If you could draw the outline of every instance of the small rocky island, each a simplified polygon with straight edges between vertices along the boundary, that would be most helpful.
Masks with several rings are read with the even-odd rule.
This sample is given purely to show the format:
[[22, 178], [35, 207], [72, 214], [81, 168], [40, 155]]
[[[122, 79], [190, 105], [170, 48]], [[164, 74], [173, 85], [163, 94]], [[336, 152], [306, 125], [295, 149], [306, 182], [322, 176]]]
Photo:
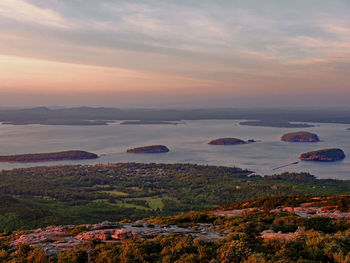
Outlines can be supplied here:
[[99, 158], [97, 154], [84, 151], [73, 150], [71, 151], [54, 152], [46, 153], [24, 154], [16, 155], [8, 155], [0, 156], [0, 162], [12, 162], [16, 163], [17, 162], [21, 163], [40, 162], [58, 161], [71, 160], [78, 160], [95, 159]]
[[127, 153], [141, 154], [145, 153], [149, 154], [150, 153], [162, 153], [169, 152], [169, 150], [166, 146], [162, 145], [152, 145], [150, 146], [146, 146], [129, 149], [128, 148]]
[[304, 131], [300, 131], [298, 132], [288, 133], [283, 135], [281, 138], [281, 141], [290, 142], [318, 142], [320, 141], [318, 135], [316, 135], [316, 134]]
[[301, 154], [299, 159], [305, 161], [312, 161], [329, 162], [342, 160], [345, 158], [345, 154], [342, 149], [336, 148], [331, 148], [329, 149], [323, 149], [305, 153]]
[[[237, 145], [245, 144], [249, 143], [245, 141], [240, 139], [234, 138], [221, 138], [213, 140], [208, 143], [210, 145]], [[249, 142], [254, 142], [254, 140], [249, 140]]]

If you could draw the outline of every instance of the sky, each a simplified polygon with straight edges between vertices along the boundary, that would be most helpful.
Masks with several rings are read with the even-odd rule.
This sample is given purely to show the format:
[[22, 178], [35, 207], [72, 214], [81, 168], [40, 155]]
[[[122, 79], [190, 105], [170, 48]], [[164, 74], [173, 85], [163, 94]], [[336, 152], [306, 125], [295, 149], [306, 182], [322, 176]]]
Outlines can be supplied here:
[[350, 0], [183, 0], [13, 0], [0, 0], [0, 106], [31, 106], [48, 105], [81, 106], [146, 107], [178, 107], [323, 106], [349, 106], [350, 97]]

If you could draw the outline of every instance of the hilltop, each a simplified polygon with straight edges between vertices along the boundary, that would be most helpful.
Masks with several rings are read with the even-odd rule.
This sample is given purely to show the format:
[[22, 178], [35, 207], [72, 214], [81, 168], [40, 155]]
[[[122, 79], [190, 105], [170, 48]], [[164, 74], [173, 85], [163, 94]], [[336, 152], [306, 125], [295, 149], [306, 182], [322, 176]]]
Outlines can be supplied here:
[[[106, 222], [94, 224], [52, 226], [27, 231], [19, 230], [12, 232], [4, 232], [0, 237], [0, 256], [2, 261], [31, 262], [35, 258], [37, 262], [195, 262], [225, 262], [229, 263], [252, 262], [266, 263], [271, 262], [346, 262], [350, 257], [349, 195], [338, 196], [272, 196], [228, 205], [212, 210], [193, 212], [166, 217], [148, 218], [134, 222], [129, 220]], [[306, 216], [303, 211], [311, 212]]]

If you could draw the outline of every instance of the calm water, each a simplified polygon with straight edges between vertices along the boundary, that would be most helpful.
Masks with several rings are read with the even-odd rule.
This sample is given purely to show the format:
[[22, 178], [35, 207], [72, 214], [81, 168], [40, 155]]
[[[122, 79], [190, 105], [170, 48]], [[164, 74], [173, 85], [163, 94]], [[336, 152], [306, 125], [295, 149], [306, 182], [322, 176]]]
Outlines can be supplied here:
[[[226, 120], [207, 120], [205, 121], [187, 121], [183, 124], [177, 125], [121, 125], [117, 123], [106, 126], [90, 126], [86, 127], [64, 126], [48, 126], [34, 125], [22, 126], [0, 125], [0, 154], [13, 154], [45, 152], [79, 149], [93, 152], [102, 155], [100, 159], [85, 161], [73, 161], [49, 163], [19, 164], [0, 163], [0, 169], [9, 169], [17, 167], [26, 167], [40, 165], [90, 163], [127, 162], [192, 163], [231, 166], [250, 169], [258, 174], [272, 174], [287, 171], [307, 171], [321, 178], [350, 179], [350, 136], [349, 125], [333, 124], [318, 124], [317, 127], [302, 129], [317, 133], [322, 141], [318, 143], [288, 143], [279, 141], [280, 135], [299, 129], [239, 126], [238, 121]], [[297, 161], [300, 153], [327, 147], [341, 147], [349, 157], [343, 161], [332, 163], [301, 162], [297, 164], [273, 171], [273, 168], [288, 164]], [[168, 153], [162, 154], [143, 154], [139, 155], [129, 154], [125, 152], [127, 148], [153, 144], [164, 144], [172, 150]], [[212, 146], [207, 144], [210, 140], [221, 137], [233, 137], [259, 140], [259, 142], [246, 145], [224, 146]]]

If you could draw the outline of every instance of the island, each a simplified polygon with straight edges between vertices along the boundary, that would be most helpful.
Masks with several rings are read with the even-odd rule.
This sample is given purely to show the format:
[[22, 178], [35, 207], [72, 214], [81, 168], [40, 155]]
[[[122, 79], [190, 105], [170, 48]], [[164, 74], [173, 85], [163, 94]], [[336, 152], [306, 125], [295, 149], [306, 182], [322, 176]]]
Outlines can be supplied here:
[[181, 124], [178, 122], [162, 121], [143, 121], [139, 120], [141, 121], [124, 121], [119, 124], [122, 125], [174, 125]]
[[318, 135], [316, 135], [316, 134], [304, 131], [300, 131], [298, 132], [288, 133], [283, 135], [281, 138], [281, 141], [290, 142], [318, 142], [320, 141]]
[[24, 120], [6, 121], [1, 123], [4, 125], [49, 125], [56, 126], [54, 125], [60, 126], [58, 125], [69, 126], [104, 126], [109, 125], [109, 124], [114, 122], [115, 121], [95, 120], [72, 120], [66, 119], [68, 120], [54, 119], [50, 119], [48, 120]]
[[141, 147], [133, 148], [127, 150], [127, 153], [141, 154], [146, 153], [146, 154], [153, 153], [164, 153], [169, 152], [169, 150], [166, 146], [162, 145], [152, 145], [150, 146], [145, 146]]
[[74, 150], [69, 151], [54, 152], [46, 153], [25, 154], [15, 155], [6, 155], [0, 156], [0, 162], [26, 163], [37, 162], [63, 161], [66, 160], [78, 160], [95, 159], [99, 158], [97, 154], [84, 151]]
[[304, 153], [300, 155], [299, 159], [305, 161], [311, 161], [330, 162], [342, 160], [345, 158], [345, 154], [342, 149], [336, 148], [330, 148], [328, 149], [323, 149], [310, 152]]
[[282, 128], [304, 128], [313, 127], [315, 126], [310, 124], [304, 123], [290, 123], [289, 121], [285, 121], [275, 120], [271, 119], [273, 120], [264, 120], [248, 121], [244, 121], [239, 123], [240, 125], [253, 126], [267, 127]]
[[[243, 140], [235, 138], [221, 138], [213, 140], [208, 143], [210, 145], [236, 145], [247, 144], [247, 142]], [[251, 142], [253, 141], [251, 140], [250, 140]]]

